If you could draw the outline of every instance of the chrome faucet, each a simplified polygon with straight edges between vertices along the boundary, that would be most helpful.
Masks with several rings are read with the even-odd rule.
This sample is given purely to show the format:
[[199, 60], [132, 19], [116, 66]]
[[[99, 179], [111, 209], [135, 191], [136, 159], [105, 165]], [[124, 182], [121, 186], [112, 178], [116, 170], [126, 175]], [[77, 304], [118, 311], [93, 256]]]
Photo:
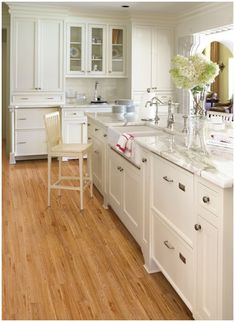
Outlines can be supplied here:
[[158, 116], [158, 104], [161, 103], [159, 104], [164, 104], [160, 99], [155, 96], [151, 99], [152, 100], [146, 102], [145, 107], [156, 105], [154, 106], [156, 107], [154, 120], [155, 124], [158, 124], [158, 122], [160, 119]]
[[173, 129], [173, 124], [175, 123], [174, 119], [174, 115], [172, 111], [172, 103], [171, 99], [169, 99], [168, 104], [168, 113], [167, 124], [167, 128], [171, 129], [172, 131]]
[[96, 81], [95, 84], [94, 98], [94, 101], [98, 101], [98, 90], [97, 90], [99, 83], [100, 82]]

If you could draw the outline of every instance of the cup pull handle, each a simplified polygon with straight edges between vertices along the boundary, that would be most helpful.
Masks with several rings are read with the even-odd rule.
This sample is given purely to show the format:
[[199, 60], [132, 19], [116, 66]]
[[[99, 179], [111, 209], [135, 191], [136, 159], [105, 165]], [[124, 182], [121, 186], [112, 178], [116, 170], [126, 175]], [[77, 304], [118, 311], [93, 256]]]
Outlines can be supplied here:
[[168, 241], [167, 239], [165, 242], [164, 240], [164, 245], [168, 248], [172, 250], [176, 249], [174, 247], [174, 246], [171, 245]]
[[163, 179], [168, 182], [173, 182], [173, 180], [168, 178], [167, 176], [164, 176]]

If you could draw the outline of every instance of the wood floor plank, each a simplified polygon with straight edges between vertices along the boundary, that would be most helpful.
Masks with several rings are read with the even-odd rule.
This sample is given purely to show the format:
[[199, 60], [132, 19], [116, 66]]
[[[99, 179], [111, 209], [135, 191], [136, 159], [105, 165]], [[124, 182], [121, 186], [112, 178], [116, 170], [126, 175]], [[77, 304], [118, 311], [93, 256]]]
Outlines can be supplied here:
[[[79, 206], [79, 191], [61, 191], [63, 196], [59, 197], [57, 191], [52, 191], [52, 208], [47, 208], [47, 160], [21, 161], [14, 165], [9, 165], [3, 149], [3, 161], [2, 184], [3, 188], [2, 229], [2, 319], [47, 320], [103, 320], [178, 319], [182, 320], [193, 319], [190, 312], [174, 290], [161, 273], [148, 274], [143, 267], [143, 258], [140, 248], [112, 210], [105, 210], [102, 206], [102, 197], [95, 189], [94, 197], [90, 198], [87, 192], [84, 196], [85, 211], [81, 212]], [[65, 175], [76, 175], [78, 171], [78, 164], [75, 159], [63, 164], [63, 171]], [[58, 174], [58, 163], [54, 159], [53, 164], [53, 178], [56, 179]]]

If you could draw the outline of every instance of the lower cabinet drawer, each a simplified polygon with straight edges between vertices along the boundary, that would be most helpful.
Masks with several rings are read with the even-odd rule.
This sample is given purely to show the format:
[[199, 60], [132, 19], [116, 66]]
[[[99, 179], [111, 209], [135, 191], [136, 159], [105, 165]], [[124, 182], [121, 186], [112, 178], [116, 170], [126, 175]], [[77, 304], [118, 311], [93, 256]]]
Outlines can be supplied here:
[[45, 114], [57, 111], [57, 108], [52, 108], [46, 107], [48, 108], [35, 108], [31, 109], [31, 108], [20, 109], [16, 109], [15, 112], [15, 128], [18, 129], [37, 129], [41, 128], [43, 129], [45, 127], [44, 122], [44, 116]]
[[163, 273], [179, 294], [183, 299], [188, 307], [192, 310], [193, 286], [193, 258], [192, 249], [175, 233], [172, 230], [158, 215], [152, 214], [152, 256], [154, 260], [159, 266]]
[[15, 134], [15, 146], [16, 156], [37, 155], [47, 154], [47, 150], [46, 133], [44, 129], [39, 129], [37, 130], [30, 130], [16, 131]]
[[12, 98], [12, 103], [17, 104], [27, 104], [31, 103], [46, 104], [62, 104], [64, 101], [64, 94], [58, 95], [51, 94], [53, 95], [48, 94], [34, 95], [35, 94], [28, 95], [30, 94], [26, 94], [24, 95], [13, 95]]

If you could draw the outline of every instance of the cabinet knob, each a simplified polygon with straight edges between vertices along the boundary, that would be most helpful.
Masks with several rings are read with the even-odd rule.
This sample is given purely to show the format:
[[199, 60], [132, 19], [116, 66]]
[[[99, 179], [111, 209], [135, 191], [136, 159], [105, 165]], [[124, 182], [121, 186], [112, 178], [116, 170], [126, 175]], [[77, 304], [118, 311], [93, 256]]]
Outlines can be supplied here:
[[209, 203], [210, 199], [208, 196], [203, 196], [202, 200], [203, 200], [204, 203]]
[[118, 171], [122, 172], [124, 169], [122, 168]]
[[104, 134], [103, 137], [107, 137], [107, 134]]
[[111, 69], [110, 71], [109, 69], [109, 73], [112, 73]]
[[196, 231], [200, 231], [201, 229], [201, 225], [199, 224], [195, 224], [194, 227]]
[[147, 159], [146, 158], [142, 158], [142, 162], [145, 163], [147, 162]]
[[80, 71], [83, 73], [85, 73], [85, 71], [83, 70]]
[[120, 171], [122, 167], [118, 166], [117, 169], [118, 170]]
[[95, 131], [98, 131], [100, 129], [96, 128], [95, 127]]

